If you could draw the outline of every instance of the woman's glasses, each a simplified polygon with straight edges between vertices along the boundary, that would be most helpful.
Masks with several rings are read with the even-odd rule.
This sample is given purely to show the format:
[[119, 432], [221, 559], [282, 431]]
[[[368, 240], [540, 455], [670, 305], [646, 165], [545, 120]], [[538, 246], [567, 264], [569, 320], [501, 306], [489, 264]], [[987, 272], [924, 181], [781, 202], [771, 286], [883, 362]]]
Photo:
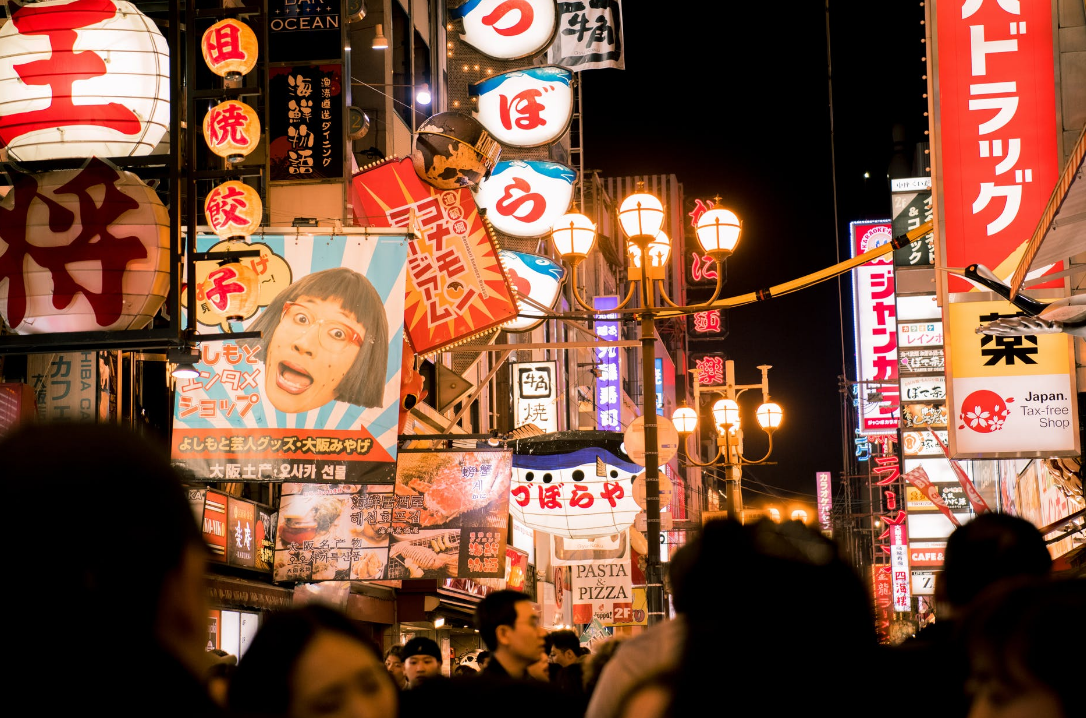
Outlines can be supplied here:
[[340, 353], [352, 344], [358, 347], [362, 347], [363, 335], [345, 324], [334, 320], [326, 319], [317, 319], [312, 311], [300, 304], [292, 302], [285, 302], [281, 317], [280, 330], [284, 324], [292, 331], [300, 336], [313, 327], [318, 327], [317, 337], [319, 345], [326, 350], [335, 353]]

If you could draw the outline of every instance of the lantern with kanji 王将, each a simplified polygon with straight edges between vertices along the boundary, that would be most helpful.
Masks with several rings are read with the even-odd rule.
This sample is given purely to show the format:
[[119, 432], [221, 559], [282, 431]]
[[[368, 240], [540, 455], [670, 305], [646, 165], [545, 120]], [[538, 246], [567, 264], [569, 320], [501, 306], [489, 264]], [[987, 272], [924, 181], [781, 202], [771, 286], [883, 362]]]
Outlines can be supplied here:
[[204, 209], [206, 220], [216, 235], [223, 239], [227, 239], [250, 236], [261, 224], [263, 215], [263, 206], [258, 190], [240, 181], [232, 180], [217, 186], [211, 190], [205, 198]]
[[203, 123], [203, 134], [208, 146], [215, 154], [225, 158], [230, 162], [236, 163], [242, 160], [254, 150], [259, 142], [261, 131], [259, 119], [255, 111], [243, 102], [228, 100], [213, 107], [205, 116]]
[[118, 0], [52, 0], [14, 7], [10, 20], [0, 29], [0, 140], [14, 160], [33, 161], [69, 158], [137, 156], [150, 154], [166, 134], [170, 123], [169, 47], [154, 23], [130, 2]]
[[258, 57], [258, 42], [255, 34], [245, 23], [233, 18], [227, 18], [216, 23], [207, 29], [202, 37], [201, 44], [202, 55], [209, 69], [216, 74], [228, 80], [235, 80], [248, 73], [255, 67]]
[[170, 290], [170, 216], [156, 193], [137, 176], [100, 159], [91, 158], [81, 169], [14, 175], [12, 188], [0, 204], [0, 312], [9, 327], [19, 334], [138, 329], [149, 324]]

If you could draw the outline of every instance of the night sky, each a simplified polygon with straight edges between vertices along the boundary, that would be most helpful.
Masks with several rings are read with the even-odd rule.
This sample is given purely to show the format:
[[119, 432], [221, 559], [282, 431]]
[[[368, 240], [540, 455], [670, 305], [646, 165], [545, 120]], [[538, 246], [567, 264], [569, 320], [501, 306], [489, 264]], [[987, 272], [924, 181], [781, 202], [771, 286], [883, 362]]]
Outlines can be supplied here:
[[[825, 4], [821, 2], [774, 3], [668, 4], [623, 2], [626, 69], [583, 72], [584, 166], [605, 176], [676, 174], [688, 198], [711, 199], [715, 194], [744, 221], [743, 235], [729, 266], [725, 297], [771, 286], [835, 264], [849, 254], [848, 222], [890, 217], [888, 169], [896, 151], [910, 169], [917, 143], [925, 140], [923, 9], [919, 0], [830, 1], [833, 126], [831, 154], [830, 92]], [[815, 472], [842, 470], [841, 394], [842, 342], [837, 281], [830, 281], [787, 296], [728, 311], [730, 334], [718, 348], [736, 362], [737, 384], [759, 382], [758, 364], [770, 364], [771, 398], [785, 408], [785, 422], [774, 438], [773, 466], [749, 467], [744, 472], [744, 500], [749, 506], [770, 495], [789, 497], [799, 492], [813, 502]], [[765, 437], [752, 416], [761, 399], [749, 391], [742, 401], [747, 455], [757, 458], [766, 452]], [[851, 287], [847, 277], [840, 283], [846, 309], [844, 348], [847, 377], [855, 379], [851, 318]], [[895, 149], [893, 126], [900, 125], [903, 142]]]

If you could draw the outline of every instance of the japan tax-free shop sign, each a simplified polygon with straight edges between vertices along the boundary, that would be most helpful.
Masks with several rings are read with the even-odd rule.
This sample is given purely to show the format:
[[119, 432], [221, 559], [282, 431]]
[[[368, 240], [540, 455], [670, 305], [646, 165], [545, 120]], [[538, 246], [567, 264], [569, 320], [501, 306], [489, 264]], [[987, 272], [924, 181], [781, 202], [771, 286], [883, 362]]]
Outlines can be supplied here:
[[[405, 236], [266, 236], [250, 245], [261, 252], [260, 257], [244, 259], [260, 277], [259, 307], [240, 321], [231, 321], [216, 312], [226, 294], [240, 289], [231, 282], [203, 280], [197, 288], [197, 320], [202, 333], [221, 331], [262, 331], [262, 338], [200, 343], [199, 377], [177, 380], [172, 447], [174, 464], [193, 473], [196, 480], [321, 482], [393, 481], [396, 454], [407, 247]], [[210, 236], [201, 236], [196, 244], [199, 251], [214, 253], [223, 243]]]

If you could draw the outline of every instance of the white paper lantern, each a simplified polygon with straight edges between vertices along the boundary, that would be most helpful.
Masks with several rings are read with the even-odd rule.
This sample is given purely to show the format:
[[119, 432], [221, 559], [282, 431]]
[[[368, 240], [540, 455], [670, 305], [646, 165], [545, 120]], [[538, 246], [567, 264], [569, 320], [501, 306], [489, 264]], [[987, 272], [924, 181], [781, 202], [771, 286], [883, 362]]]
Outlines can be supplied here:
[[0, 314], [18, 334], [137, 329], [147, 326], [164, 301], [170, 287], [170, 218], [167, 210], [153, 190], [137, 176], [93, 157], [82, 169], [16, 176], [14, 186], [0, 203], [5, 219], [0, 224]]
[[19, 7], [0, 31], [0, 137], [13, 160], [30, 161], [97, 156], [104, 157], [149, 155], [168, 131], [170, 119], [169, 46], [153, 22], [131, 3], [120, 0], [52, 0]]

